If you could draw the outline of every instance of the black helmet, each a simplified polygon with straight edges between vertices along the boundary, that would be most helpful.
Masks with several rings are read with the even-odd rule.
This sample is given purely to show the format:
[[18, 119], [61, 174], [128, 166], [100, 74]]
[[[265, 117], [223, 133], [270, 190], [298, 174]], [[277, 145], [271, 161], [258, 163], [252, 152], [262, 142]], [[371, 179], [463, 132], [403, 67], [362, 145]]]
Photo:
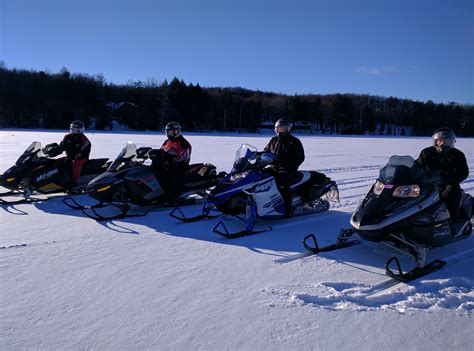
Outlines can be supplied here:
[[75, 134], [82, 134], [84, 131], [84, 126], [83, 122], [79, 120], [74, 120], [70, 125], [70, 133]]
[[456, 143], [456, 138], [454, 133], [452, 129], [445, 127], [443, 127], [438, 129], [432, 134], [433, 144], [437, 151], [440, 152], [446, 151], [454, 147], [455, 141]]
[[277, 135], [278, 136], [283, 136], [290, 133], [292, 125], [293, 124], [289, 121], [283, 118], [281, 118], [275, 122], [275, 132]]
[[181, 127], [179, 123], [177, 122], [172, 121], [167, 124], [165, 128], [166, 134], [167, 137], [171, 140], [176, 140], [181, 134]]

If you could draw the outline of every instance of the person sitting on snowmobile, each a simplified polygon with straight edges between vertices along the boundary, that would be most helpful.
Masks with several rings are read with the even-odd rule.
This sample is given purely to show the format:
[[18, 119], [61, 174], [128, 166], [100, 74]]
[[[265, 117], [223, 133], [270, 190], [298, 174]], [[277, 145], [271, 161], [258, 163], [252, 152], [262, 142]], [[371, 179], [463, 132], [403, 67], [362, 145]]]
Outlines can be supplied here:
[[59, 145], [56, 143], [49, 144], [45, 146], [44, 150], [46, 154], [52, 157], [56, 156], [64, 152], [66, 153], [66, 157], [62, 159], [70, 175], [70, 179], [68, 187], [69, 191], [73, 189], [77, 182], [80, 176], [82, 167], [89, 159], [91, 148], [91, 144], [88, 138], [84, 134], [84, 124], [79, 120], [75, 120], [70, 125], [70, 133], [65, 135], [63, 139]]
[[[184, 180], [184, 176], [190, 168], [189, 164], [191, 155], [192, 147], [190, 143], [183, 137], [180, 124], [177, 122], [172, 121], [166, 125], [165, 130], [167, 138], [162, 145], [160, 149], [161, 153], [156, 150], [150, 150], [149, 155], [152, 160], [152, 167], [158, 175], [164, 187], [170, 194], [170, 199], [179, 192], [179, 188], [182, 184]], [[152, 155], [160, 153], [160, 157], [156, 158]]]
[[277, 161], [269, 168], [274, 176], [285, 205], [285, 211], [287, 216], [292, 216], [292, 204], [290, 186], [290, 180], [292, 176], [296, 175], [298, 168], [303, 162], [305, 158], [304, 150], [301, 141], [291, 134], [292, 123], [284, 118], [280, 118], [275, 124], [275, 130], [276, 136], [272, 138], [264, 149], [265, 152], [271, 152], [277, 157]]
[[444, 201], [453, 220], [457, 220], [462, 194], [461, 189], [459, 184], [468, 177], [469, 171], [466, 159], [464, 153], [454, 147], [456, 140], [453, 130], [449, 128], [444, 127], [436, 130], [432, 136], [433, 142], [433, 146], [423, 149], [420, 154], [416, 162], [420, 168], [434, 171], [440, 174], [442, 182], [440, 190], [440, 196]]

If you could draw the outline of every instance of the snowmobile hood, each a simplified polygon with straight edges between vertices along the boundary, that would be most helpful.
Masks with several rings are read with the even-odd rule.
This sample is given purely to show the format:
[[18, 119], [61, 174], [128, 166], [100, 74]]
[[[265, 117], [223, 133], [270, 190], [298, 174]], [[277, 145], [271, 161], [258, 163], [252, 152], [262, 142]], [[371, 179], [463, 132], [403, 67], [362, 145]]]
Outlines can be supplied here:
[[105, 184], [106, 183], [110, 183], [114, 181], [114, 177], [116, 174], [115, 172], [111, 172], [107, 171], [103, 173], [94, 178], [90, 181], [88, 185], [89, 187], [93, 187], [99, 185]]
[[[368, 213], [370, 211], [365, 211], [364, 205], [365, 201], [358, 207], [351, 217], [350, 222], [353, 227], [358, 230], [380, 230], [410, 217], [438, 202], [440, 199], [438, 191], [433, 191], [432, 193], [422, 200], [414, 203], [406, 208], [392, 214], [388, 213], [383, 219], [376, 223], [364, 224], [364, 218]], [[374, 201], [373, 206], [378, 206]]]
[[259, 181], [263, 179], [264, 177], [263, 173], [259, 171], [251, 172], [241, 177], [234, 180], [233, 179], [231, 174], [228, 174], [215, 188], [211, 193], [208, 200], [219, 200], [227, 198], [243, 191], [248, 188], [254, 183]]

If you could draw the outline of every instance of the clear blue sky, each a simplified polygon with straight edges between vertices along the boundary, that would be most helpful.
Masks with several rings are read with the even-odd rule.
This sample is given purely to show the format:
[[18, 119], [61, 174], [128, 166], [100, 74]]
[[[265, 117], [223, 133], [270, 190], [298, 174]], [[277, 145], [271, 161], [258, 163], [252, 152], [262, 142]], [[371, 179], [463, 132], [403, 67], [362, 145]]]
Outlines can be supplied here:
[[116, 83], [126, 83], [129, 79], [146, 81], [151, 78], [158, 82], [177, 77], [188, 83], [199, 83], [203, 86], [235, 86], [290, 94], [365, 93], [424, 101], [474, 103], [474, 0], [393, 0], [329, 0], [323, 1], [219, 0], [175, 0], [171, 1], [121, 0], [61, 0], [0, 0], [0, 59], [9, 67], [49, 71], [54, 73], [66, 66], [72, 73], [103, 74], [107, 80]]

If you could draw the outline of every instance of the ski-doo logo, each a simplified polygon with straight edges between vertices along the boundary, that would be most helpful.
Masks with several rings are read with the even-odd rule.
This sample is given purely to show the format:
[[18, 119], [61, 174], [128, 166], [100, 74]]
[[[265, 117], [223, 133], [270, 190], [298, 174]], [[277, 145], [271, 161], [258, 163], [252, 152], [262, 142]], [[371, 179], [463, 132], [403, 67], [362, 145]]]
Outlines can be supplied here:
[[40, 175], [36, 178], [36, 182], [39, 182], [45, 179], [50, 177], [55, 174], [59, 172], [59, 170], [58, 169], [54, 169], [46, 173]]
[[271, 179], [271, 181], [264, 183], [260, 184], [255, 188], [254, 193], [265, 192], [266, 192], [271, 189], [273, 185], [273, 181]]

